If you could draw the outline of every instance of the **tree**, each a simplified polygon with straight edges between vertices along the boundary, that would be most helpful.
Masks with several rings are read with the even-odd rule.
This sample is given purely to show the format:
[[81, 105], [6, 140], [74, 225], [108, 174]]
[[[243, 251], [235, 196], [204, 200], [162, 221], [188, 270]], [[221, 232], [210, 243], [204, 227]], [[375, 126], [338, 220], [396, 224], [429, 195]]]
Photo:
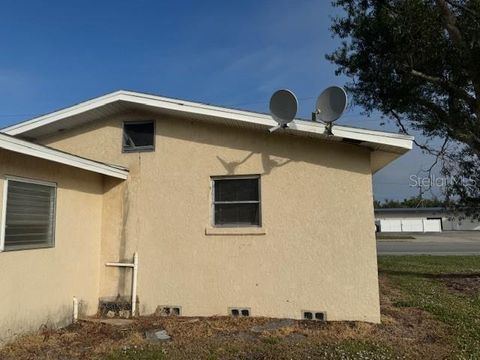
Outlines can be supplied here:
[[[341, 45], [326, 58], [337, 65], [337, 74], [344, 74], [351, 78], [347, 88], [355, 103], [363, 107], [367, 114], [378, 111], [398, 126], [401, 132], [420, 131], [427, 141], [415, 143], [424, 151], [434, 154], [437, 158], [430, 171], [437, 162], [443, 165], [442, 173], [450, 179], [446, 192], [447, 198], [455, 198], [454, 203], [471, 216], [480, 217], [480, 0], [336, 0], [333, 5], [344, 10], [344, 15], [334, 18], [331, 31], [342, 40]], [[441, 139], [441, 146], [431, 146], [435, 139]]]
[[406, 198], [401, 201], [397, 200], [392, 200], [386, 199], [382, 202], [375, 200], [374, 205], [375, 208], [416, 208], [423, 207], [427, 208], [438, 207], [444, 207], [447, 205], [444, 201], [434, 197], [434, 198], [430, 199], [426, 198], [422, 198], [421, 196], [415, 196], [417, 197]]

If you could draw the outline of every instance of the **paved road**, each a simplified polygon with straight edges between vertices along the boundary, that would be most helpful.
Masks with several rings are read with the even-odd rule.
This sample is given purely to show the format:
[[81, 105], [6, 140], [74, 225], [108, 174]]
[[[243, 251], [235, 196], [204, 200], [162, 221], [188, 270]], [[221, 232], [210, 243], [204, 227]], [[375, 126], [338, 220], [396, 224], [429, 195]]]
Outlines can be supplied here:
[[379, 255], [417, 255], [421, 254], [438, 255], [480, 255], [480, 232], [454, 231], [449, 231], [436, 234], [411, 234], [416, 238], [411, 240], [381, 240], [377, 241], [377, 251]]

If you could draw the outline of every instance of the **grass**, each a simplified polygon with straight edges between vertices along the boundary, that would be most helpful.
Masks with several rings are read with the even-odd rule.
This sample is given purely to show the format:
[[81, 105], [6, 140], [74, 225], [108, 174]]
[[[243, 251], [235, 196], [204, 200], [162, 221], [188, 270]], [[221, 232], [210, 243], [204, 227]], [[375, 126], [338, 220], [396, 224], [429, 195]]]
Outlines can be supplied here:
[[478, 274], [480, 277], [480, 257], [476, 256], [440, 256], [421, 255], [417, 256], [379, 256], [378, 263], [380, 273], [390, 273], [394, 275], [412, 275], [421, 276], [431, 274], [431, 275], [440, 274]]
[[376, 239], [382, 241], [389, 241], [408, 240], [412, 240], [416, 239], [415, 237], [411, 235], [401, 234], [396, 234], [380, 233], [376, 233]]
[[[352, 340], [348, 340], [336, 345], [325, 345], [321, 346], [313, 345], [310, 349], [306, 358], [319, 358], [329, 360], [355, 360], [359, 359], [378, 360], [393, 359], [393, 351], [383, 345], [379, 345], [371, 342]], [[280, 340], [270, 340], [273, 338], [266, 338], [261, 341], [266, 345], [251, 344], [248, 350], [233, 347], [227, 348], [213, 349], [204, 357], [197, 357], [209, 360], [218, 360], [226, 358], [243, 359], [292, 359], [288, 356], [281, 356], [291, 352], [283, 347]], [[160, 348], [148, 348], [142, 350], [132, 349], [116, 351], [105, 356], [103, 360], [165, 360], [169, 359], [164, 349]]]
[[[450, 327], [452, 335], [457, 346], [454, 358], [463, 359], [480, 359], [480, 295], [477, 291], [473, 296], [459, 292], [453, 292], [449, 290], [445, 283], [452, 279], [462, 279], [461, 275], [480, 275], [480, 259], [474, 256], [462, 257], [446, 257], [416, 256], [414, 257], [380, 257], [379, 262], [379, 271], [388, 274], [393, 285], [402, 291], [404, 297], [396, 302], [396, 306], [409, 307], [415, 307], [426, 311], [434, 316], [438, 320], [446, 324]], [[467, 282], [463, 288], [467, 289]]]
[[[261, 318], [245, 318], [237, 319], [226, 317], [198, 318], [142, 318], [125, 327], [114, 327], [100, 323], [84, 322], [68, 328], [26, 336], [0, 349], [0, 360], [50, 359], [148, 360], [193, 359], [325, 359], [329, 360], [368, 359], [376, 360], [399, 359], [480, 359], [480, 257], [385, 256], [379, 258], [379, 273], [381, 297], [382, 324], [347, 322], [314, 323], [301, 321], [291, 322], [284, 327], [259, 333], [251, 328], [271, 324], [271, 319]], [[171, 341], [150, 344], [143, 336], [145, 330], [166, 329], [172, 337]]]

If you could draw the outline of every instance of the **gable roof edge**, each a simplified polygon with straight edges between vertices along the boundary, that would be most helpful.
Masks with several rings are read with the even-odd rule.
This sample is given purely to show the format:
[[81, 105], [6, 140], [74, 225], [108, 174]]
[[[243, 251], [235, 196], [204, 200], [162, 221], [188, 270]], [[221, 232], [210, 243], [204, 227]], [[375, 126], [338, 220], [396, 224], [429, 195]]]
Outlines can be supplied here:
[[[119, 90], [114, 92], [82, 102], [72, 106], [13, 125], [6, 127], [0, 131], [7, 134], [16, 136], [63, 119], [67, 117], [77, 115], [117, 101], [121, 101], [139, 104], [187, 113], [220, 118], [227, 118], [244, 123], [248, 123], [269, 128], [275, 126], [276, 122], [269, 115], [260, 113], [217, 106], [136, 92], [123, 90]], [[334, 137], [350, 139], [361, 142], [370, 142], [375, 144], [395, 147], [397, 153], [404, 153], [412, 148], [413, 136], [399, 134], [335, 125], [334, 130]], [[326, 129], [323, 124], [297, 119], [289, 124], [287, 131], [306, 135], [311, 134], [324, 135]]]
[[47, 160], [58, 163], [93, 172], [124, 180], [127, 179], [129, 173], [127, 169], [119, 166], [111, 165], [95, 161], [50, 148], [46, 146], [36, 144], [5, 134], [0, 134], [0, 149], [2, 149], [30, 156]]

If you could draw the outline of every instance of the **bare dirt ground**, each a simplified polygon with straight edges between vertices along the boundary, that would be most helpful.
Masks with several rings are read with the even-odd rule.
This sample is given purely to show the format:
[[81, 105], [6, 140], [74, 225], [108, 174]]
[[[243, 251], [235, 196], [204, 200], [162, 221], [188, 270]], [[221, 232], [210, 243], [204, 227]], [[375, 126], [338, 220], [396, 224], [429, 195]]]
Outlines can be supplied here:
[[[286, 321], [279, 324], [278, 320], [263, 318], [239, 318], [223, 317], [201, 318], [166, 317], [144, 317], [121, 326], [114, 326], [97, 322], [82, 321], [67, 328], [54, 331], [48, 330], [22, 337], [0, 349], [0, 360], [63, 359], [284, 359], [356, 359], [360, 357], [368, 359], [447, 359], [452, 351], [449, 329], [444, 323], [434, 320], [430, 314], [416, 308], [396, 307], [395, 303], [401, 296], [401, 292], [390, 284], [387, 276], [380, 276], [382, 324], [372, 324], [352, 322], [320, 322]], [[145, 338], [145, 331], [164, 328], [173, 339], [163, 342], [153, 343]]]
[[476, 296], [480, 295], [480, 275], [469, 277], [440, 277], [440, 278], [450, 290], [468, 295]]

